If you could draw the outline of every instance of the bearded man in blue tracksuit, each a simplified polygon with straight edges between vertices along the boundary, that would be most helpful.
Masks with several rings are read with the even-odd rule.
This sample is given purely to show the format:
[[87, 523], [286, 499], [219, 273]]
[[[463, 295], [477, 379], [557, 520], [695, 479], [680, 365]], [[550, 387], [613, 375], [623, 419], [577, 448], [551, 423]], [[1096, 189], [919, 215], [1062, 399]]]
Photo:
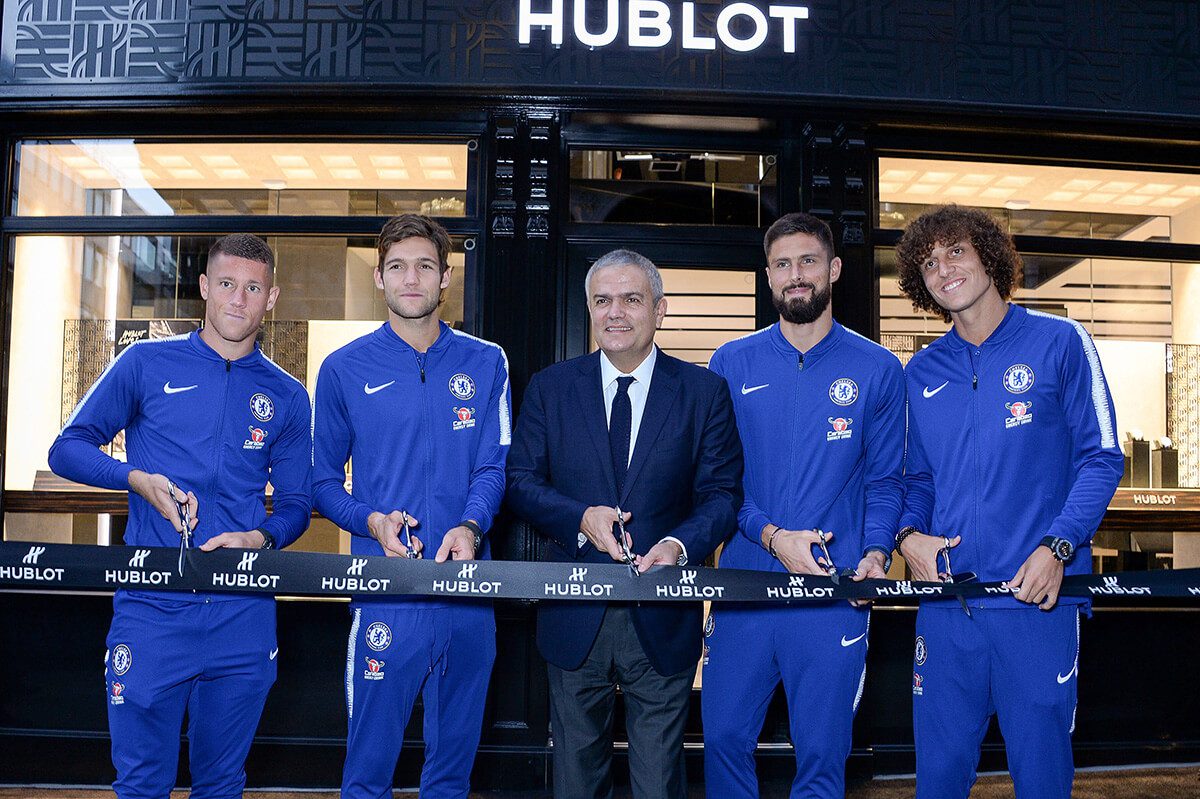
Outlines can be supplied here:
[[[409, 214], [390, 219], [379, 235], [375, 283], [384, 293], [389, 319], [381, 327], [332, 353], [322, 365], [316, 386], [314, 496], [318, 510], [352, 535], [353, 554], [403, 557], [423, 551], [422, 537], [436, 547], [437, 562], [488, 557], [486, 533], [500, 505], [505, 485], [505, 461], [511, 437], [509, 380], [506, 355], [499, 346], [462, 333], [440, 322], [436, 313], [451, 277], [449, 236], [441, 226], [426, 217]], [[353, 619], [348, 644], [346, 683], [349, 731], [341, 795], [346, 799], [390, 799], [395, 768], [414, 701], [423, 695], [425, 758], [419, 793], [427, 799], [465, 798], [481, 729], [486, 693], [495, 653], [495, 623], [491, 602], [356, 598], [352, 604]], [[353, 492], [344, 490], [346, 461], [353, 461]]]
[[[80, 402], [50, 450], [49, 463], [54, 472], [71, 480], [113, 490], [129, 489], [129, 518], [124, 537], [126, 545], [172, 547], [193, 541], [202, 549], [283, 547], [300, 537], [309, 522], [311, 477], [310, 403], [304, 386], [269, 359], [254, 344], [264, 314], [274, 306], [279, 289], [273, 285], [274, 255], [265, 242], [251, 235], [231, 235], [213, 244], [200, 283], [206, 318], [200, 332], [133, 344], [118, 356]], [[187, 711], [193, 798], [206, 799], [241, 797], [245, 782], [244, 763], [276, 670], [275, 607], [272, 597], [120, 589], [114, 596], [114, 617], [107, 640], [106, 693], [116, 779], [113, 787], [119, 799], [163, 799], [176, 782], [180, 727]], [[123, 428], [128, 462], [119, 462], [100, 451]], [[266, 514], [263, 497], [268, 478], [273, 486], [273, 514]]]
[[948, 547], [954, 570], [975, 572], [982, 581], [1007, 581], [1013, 595], [968, 600], [969, 614], [955, 602], [924, 602], [918, 614], [913, 683], [918, 799], [966, 799], [974, 782], [980, 744], [993, 712], [998, 717], [1019, 799], [1068, 799], [1073, 779], [1071, 739], [1077, 691], [1080, 599], [1058, 600], [1063, 575], [1090, 572], [1090, 542], [1124, 469], [1111, 398], [1093, 340], [1079, 322], [1008, 304], [1022, 264], [1010, 238], [986, 212], [950, 205], [927, 212], [908, 226], [898, 246], [900, 286], [916, 309], [943, 315], [954, 327], [912, 358], [905, 370], [909, 413], [905, 507], [896, 544], [918, 580], [934, 580], [947, 568], [938, 551]]
[[[832, 286], [842, 272], [828, 224], [799, 212], [779, 219], [766, 233], [767, 277], [780, 323], [720, 347], [709, 366], [729, 382], [745, 454], [744, 501], [737, 532], [721, 554], [720, 567], [825, 575], [830, 566], [854, 571], [854, 579], [885, 577], [901, 505], [904, 408], [902, 367], [894, 354], [834, 322], [830, 306]], [[706, 790], [710, 797], [758, 797], [754, 753], [770, 698], [781, 680], [787, 697], [797, 767], [791, 797], [844, 797], [845, 762], [851, 747], [852, 724], [865, 677], [869, 610], [844, 603], [817, 606], [723, 607], [708, 617], [702, 699]], [[832, 565], [818, 547], [823, 532]]]

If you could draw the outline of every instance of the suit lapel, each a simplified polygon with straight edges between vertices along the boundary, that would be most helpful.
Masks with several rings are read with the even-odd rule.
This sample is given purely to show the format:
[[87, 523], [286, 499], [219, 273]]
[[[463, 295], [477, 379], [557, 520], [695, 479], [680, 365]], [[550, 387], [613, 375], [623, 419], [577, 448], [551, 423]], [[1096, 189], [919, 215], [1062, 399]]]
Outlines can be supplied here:
[[607, 419], [601, 383], [599, 351], [585, 360], [575, 382], [575, 395], [579, 398], [582, 420], [596, 451], [595, 462], [601, 465], [599, 470], [603, 472], [611, 496], [616, 496], [616, 485], [611, 460], [611, 452], [609, 444]]
[[659, 350], [645, 407], [643, 413], [632, 457], [625, 480], [623, 502], [627, 500], [630, 491], [655, 444], [666, 420], [670, 414], [680, 385], [671, 358]]

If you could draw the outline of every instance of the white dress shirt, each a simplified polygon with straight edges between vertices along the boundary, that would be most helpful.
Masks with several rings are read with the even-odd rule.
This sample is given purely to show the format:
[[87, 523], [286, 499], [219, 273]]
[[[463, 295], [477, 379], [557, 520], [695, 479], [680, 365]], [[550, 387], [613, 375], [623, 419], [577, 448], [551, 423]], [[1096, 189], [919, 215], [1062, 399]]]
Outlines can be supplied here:
[[[600, 364], [601, 384], [605, 406], [606, 420], [611, 421], [612, 406], [618, 390], [618, 378], [626, 376], [635, 378], [628, 389], [632, 412], [631, 417], [630, 446], [627, 455], [627, 466], [631, 460], [636, 444], [657, 358], [658, 347], [653, 346], [649, 354], [635, 369], [628, 373], [621, 372], [608, 358], [604, 352], [600, 351]], [[660, 541], [672, 541], [680, 547], [682, 554], [678, 565], [687, 565], [687, 551], [683, 542], [672, 536], [666, 536]], [[578, 541], [580, 548], [588, 541], [586, 537], [581, 531]]]
[[612, 406], [618, 390], [618, 377], [629, 376], [634, 378], [628, 389], [632, 412], [629, 451], [627, 455], [627, 466], [631, 460], [647, 399], [657, 355], [657, 347], [652, 347], [650, 352], [638, 367], [629, 373], [623, 373], [614, 366], [602, 350], [600, 354], [601, 383], [604, 397], [606, 419], [611, 424]]

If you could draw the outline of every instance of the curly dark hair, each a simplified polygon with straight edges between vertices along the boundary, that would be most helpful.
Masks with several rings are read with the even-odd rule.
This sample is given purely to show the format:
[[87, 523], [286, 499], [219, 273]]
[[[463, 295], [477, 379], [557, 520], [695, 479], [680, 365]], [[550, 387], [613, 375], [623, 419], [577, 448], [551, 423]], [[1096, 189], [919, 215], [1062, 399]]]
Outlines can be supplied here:
[[914, 310], [940, 315], [946, 322], [950, 321], [950, 314], [938, 304], [925, 285], [922, 267], [936, 245], [968, 240], [977, 252], [986, 272], [1003, 300], [1008, 301], [1022, 277], [1022, 261], [1010, 236], [993, 216], [979, 209], [950, 204], [941, 206], [923, 214], [907, 226], [897, 246], [900, 291], [912, 302]]

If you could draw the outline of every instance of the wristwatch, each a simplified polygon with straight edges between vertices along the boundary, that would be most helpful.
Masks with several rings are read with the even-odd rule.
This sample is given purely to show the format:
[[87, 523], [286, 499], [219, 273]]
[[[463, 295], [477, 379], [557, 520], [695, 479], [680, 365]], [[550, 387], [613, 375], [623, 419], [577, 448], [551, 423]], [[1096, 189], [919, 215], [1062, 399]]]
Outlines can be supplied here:
[[483, 530], [477, 523], [469, 519], [460, 522], [460, 526], [467, 528], [474, 534], [474, 548], [477, 556], [482, 545], [483, 535]]
[[260, 548], [263, 549], [274, 549], [276, 545], [276, 542], [273, 536], [265, 530], [260, 529], [256, 530], [263, 536], [263, 542]]
[[1074, 556], [1075, 547], [1068, 539], [1047, 535], [1040, 541], [1040, 546], [1044, 546], [1050, 549], [1056, 560], [1065, 563], [1069, 562]]

